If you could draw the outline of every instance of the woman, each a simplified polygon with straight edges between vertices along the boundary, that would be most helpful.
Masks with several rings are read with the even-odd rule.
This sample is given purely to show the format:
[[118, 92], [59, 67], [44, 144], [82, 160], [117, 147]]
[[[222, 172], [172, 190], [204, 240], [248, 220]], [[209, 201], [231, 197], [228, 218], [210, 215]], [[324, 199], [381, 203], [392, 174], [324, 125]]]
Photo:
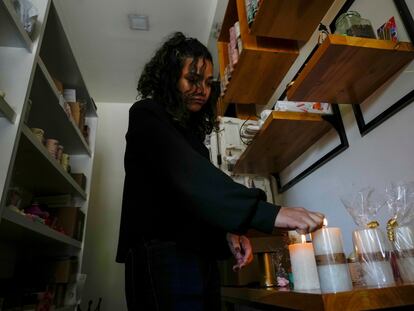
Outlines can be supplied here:
[[212, 90], [213, 68], [212, 58], [207, 48], [195, 39], [186, 37], [181, 33], [174, 33], [161, 47], [146, 65], [139, 80], [138, 89], [142, 99], [134, 104], [130, 110], [125, 157], [125, 179], [119, 243], [117, 261], [125, 263], [126, 295], [129, 310], [220, 310], [220, 287], [216, 260], [233, 254], [238, 259], [234, 269], [241, 268], [253, 259], [249, 240], [243, 234], [250, 228], [269, 233], [276, 227], [296, 229], [305, 232], [312, 231], [322, 225], [323, 215], [300, 208], [279, 207], [266, 202], [264, 192], [258, 189], [249, 189], [235, 182], [209, 162], [209, 153], [203, 143], [205, 136], [214, 129], [216, 92]]

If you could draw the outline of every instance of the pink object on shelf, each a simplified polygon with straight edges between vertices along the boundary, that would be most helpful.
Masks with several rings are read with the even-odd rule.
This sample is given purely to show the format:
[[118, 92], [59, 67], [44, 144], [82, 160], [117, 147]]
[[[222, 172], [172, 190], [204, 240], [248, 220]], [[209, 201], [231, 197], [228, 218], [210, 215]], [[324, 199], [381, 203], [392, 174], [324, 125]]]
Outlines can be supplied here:
[[49, 217], [49, 213], [40, 209], [40, 207], [38, 203], [33, 203], [33, 204], [25, 209], [25, 212], [28, 214], [34, 215], [39, 217], [43, 219], [45, 219]]

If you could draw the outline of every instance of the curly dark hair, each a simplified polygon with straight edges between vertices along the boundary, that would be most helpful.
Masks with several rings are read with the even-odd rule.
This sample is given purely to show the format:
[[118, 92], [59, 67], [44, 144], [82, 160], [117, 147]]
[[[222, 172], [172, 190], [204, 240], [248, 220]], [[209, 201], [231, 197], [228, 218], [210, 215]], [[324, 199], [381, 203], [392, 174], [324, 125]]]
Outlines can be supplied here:
[[211, 54], [205, 46], [196, 39], [187, 37], [182, 32], [175, 32], [165, 41], [152, 58], [145, 66], [139, 79], [137, 90], [141, 98], [151, 98], [165, 107], [166, 111], [170, 114], [175, 121], [185, 128], [191, 128], [197, 135], [200, 139], [204, 139], [206, 134], [210, 134], [216, 126], [216, 103], [218, 95], [217, 86], [213, 83], [211, 94], [207, 103], [197, 112], [191, 113], [187, 108], [177, 87], [177, 83], [180, 77], [186, 58], [193, 58], [193, 64], [197, 63], [199, 59], [207, 60], [213, 63]]

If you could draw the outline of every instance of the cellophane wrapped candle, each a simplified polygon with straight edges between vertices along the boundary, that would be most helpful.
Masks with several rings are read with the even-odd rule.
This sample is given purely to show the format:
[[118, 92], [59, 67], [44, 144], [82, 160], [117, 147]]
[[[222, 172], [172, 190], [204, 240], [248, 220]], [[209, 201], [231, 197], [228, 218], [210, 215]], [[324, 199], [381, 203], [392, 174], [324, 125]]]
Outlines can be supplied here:
[[312, 240], [320, 283], [321, 291], [326, 293], [331, 292], [335, 292], [348, 291], [352, 290], [352, 282], [345, 255], [343, 250], [342, 237], [341, 232], [339, 228], [328, 227], [323, 227], [312, 234]]
[[360, 190], [353, 194], [346, 197], [341, 197], [342, 202], [359, 227], [359, 229], [353, 231], [353, 243], [357, 256], [362, 268], [365, 284], [370, 287], [383, 287], [395, 284], [393, 272], [390, 260], [391, 250], [391, 245], [383, 231], [380, 230], [377, 220], [377, 215], [384, 203], [383, 199], [375, 196], [372, 188], [368, 187]]
[[404, 283], [414, 283], [414, 226], [411, 224], [414, 219], [414, 182], [403, 183], [401, 182], [396, 184], [390, 184], [386, 189], [386, 202], [391, 218], [388, 222], [387, 227], [388, 238], [393, 244], [400, 276]]

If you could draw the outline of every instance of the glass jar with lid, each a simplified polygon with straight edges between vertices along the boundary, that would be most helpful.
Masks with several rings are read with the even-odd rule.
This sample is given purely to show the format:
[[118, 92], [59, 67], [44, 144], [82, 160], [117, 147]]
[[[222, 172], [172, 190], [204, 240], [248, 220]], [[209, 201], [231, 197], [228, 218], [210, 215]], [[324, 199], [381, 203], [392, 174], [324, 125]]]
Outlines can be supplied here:
[[361, 17], [359, 13], [355, 11], [348, 11], [348, 12], [341, 14], [337, 19], [335, 23], [336, 29], [335, 34], [340, 34], [350, 36], [370, 38], [376, 38], [371, 22], [367, 19]]

